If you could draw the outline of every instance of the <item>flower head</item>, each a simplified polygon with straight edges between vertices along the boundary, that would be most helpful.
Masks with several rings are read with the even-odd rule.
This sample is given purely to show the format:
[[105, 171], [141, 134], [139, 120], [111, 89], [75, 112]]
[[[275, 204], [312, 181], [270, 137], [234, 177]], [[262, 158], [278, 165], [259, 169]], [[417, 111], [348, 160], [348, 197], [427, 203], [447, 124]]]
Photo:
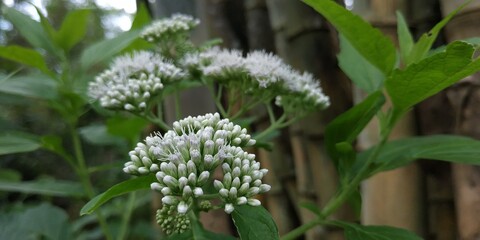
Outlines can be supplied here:
[[276, 103], [281, 106], [287, 111], [296, 112], [300, 110], [309, 111], [315, 109], [323, 109], [329, 105], [329, 98], [323, 93], [318, 80], [314, 79], [312, 75], [308, 73], [301, 73], [290, 66], [277, 56], [273, 54], [262, 51], [254, 51], [250, 53], [244, 58], [238, 50], [224, 50], [217, 48], [212, 48], [204, 52], [187, 54], [183, 59], [182, 64], [193, 74], [200, 73], [207, 77], [227, 86], [231, 88], [239, 89], [248, 94], [264, 101], [268, 101], [276, 98]]
[[139, 111], [145, 109], [150, 98], [160, 92], [164, 85], [177, 81], [185, 76], [183, 71], [157, 54], [145, 51], [140, 51], [118, 57], [114, 60], [109, 69], [98, 75], [93, 82], [89, 83], [88, 95], [94, 99], [99, 100], [102, 107], [117, 109], [123, 109], [129, 111]]
[[[260, 163], [255, 161], [255, 155], [245, 152], [241, 147], [252, 146], [255, 142], [248, 133], [246, 129], [232, 123], [227, 119], [221, 119], [219, 113], [188, 117], [173, 123], [173, 129], [163, 135], [157, 134], [146, 138], [145, 143], [139, 143], [135, 149], [130, 152], [131, 161], [125, 164], [124, 171], [130, 174], [138, 175], [152, 173], [156, 175], [156, 181], [151, 184], [151, 188], [163, 194], [162, 202], [166, 206], [174, 206], [175, 212], [185, 214], [197, 200], [207, 193], [212, 194], [206, 186], [215, 185], [218, 196], [225, 205], [225, 211], [230, 213], [236, 205], [250, 204], [254, 205], [260, 203], [252, 198], [257, 194], [265, 192], [270, 189], [269, 185], [263, 184], [261, 180], [266, 173], [267, 169], [260, 169]], [[214, 179], [213, 172], [218, 167], [222, 168], [224, 174], [221, 179]]]
[[143, 38], [150, 42], [154, 42], [162, 39], [169, 38], [175, 35], [184, 35], [197, 26], [200, 22], [199, 20], [192, 17], [192, 16], [181, 14], [175, 14], [168, 18], [158, 20], [154, 22], [143, 30], [141, 34], [142, 38]]

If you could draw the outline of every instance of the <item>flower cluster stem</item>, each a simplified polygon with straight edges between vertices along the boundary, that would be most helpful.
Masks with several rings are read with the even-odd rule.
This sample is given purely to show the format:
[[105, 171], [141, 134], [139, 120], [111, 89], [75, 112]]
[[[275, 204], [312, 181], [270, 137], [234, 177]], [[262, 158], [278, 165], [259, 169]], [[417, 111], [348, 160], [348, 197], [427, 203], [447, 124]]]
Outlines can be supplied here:
[[[84, 157], [81, 143], [80, 138], [75, 128], [71, 126], [70, 131], [71, 135], [74, 149], [75, 157], [77, 161], [77, 165], [76, 169], [75, 169], [86, 192], [88, 199], [92, 199], [95, 195], [92, 184], [90, 180], [88, 168], [87, 169], [85, 159]], [[106, 239], [109, 240], [113, 239], [113, 238], [109, 229], [105, 218], [100, 211], [97, 211], [96, 214], [98, 220], [101, 228], [104, 234]]]

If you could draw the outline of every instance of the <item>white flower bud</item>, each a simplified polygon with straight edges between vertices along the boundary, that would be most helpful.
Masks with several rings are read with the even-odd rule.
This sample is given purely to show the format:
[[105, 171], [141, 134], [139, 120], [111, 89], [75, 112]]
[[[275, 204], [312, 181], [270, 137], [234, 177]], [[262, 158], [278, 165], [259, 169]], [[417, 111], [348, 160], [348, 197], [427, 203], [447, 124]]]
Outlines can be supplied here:
[[262, 184], [259, 186], [260, 192], [261, 193], [268, 192], [271, 188], [271, 186], [267, 184]]
[[238, 198], [237, 197], [236, 204], [238, 205], [242, 205], [246, 204], [248, 200], [247, 199], [247, 198], [243, 196]]
[[151, 165], [149, 170], [151, 171], [149, 172], [156, 172], [160, 170], [158, 164], [153, 164]]
[[218, 190], [222, 189], [223, 187], [224, 189], [224, 186], [221, 181], [218, 180], [214, 180], [214, 187]]
[[253, 180], [251, 176], [245, 175], [247, 176], [243, 176], [242, 178], [242, 182], [245, 183], [249, 183], [253, 181], [251, 180]]
[[240, 176], [241, 172], [241, 171], [239, 167], [235, 167], [232, 171], [232, 178], [235, 178]]
[[156, 173], [156, 177], [159, 182], [163, 182], [163, 179], [166, 175], [164, 172], [160, 171]]
[[148, 174], [149, 173], [149, 169], [148, 169], [145, 167], [140, 167], [136, 170], [141, 174]]
[[152, 182], [150, 186], [152, 190], [159, 191], [163, 190], [162, 189], [162, 185], [161, 187], [160, 183], [156, 182]]
[[230, 199], [236, 199], [237, 197], [237, 188], [233, 187], [231, 187], [229, 192], [228, 195]]
[[234, 207], [233, 204], [229, 203], [228, 202], [225, 206], [224, 211], [228, 214], [229, 214], [234, 211]]
[[172, 192], [170, 188], [168, 187], [164, 187], [161, 189], [161, 193], [164, 195], [170, 195]]
[[250, 187], [249, 183], [245, 183], [241, 185], [238, 191], [239, 195], [243, 195], [247, 193], [250, 188]]
[[240, 187], [241, 183], [240, 179], [238, 178], [240, 177], [235, 177], [232, 181], [231, 187], [238, 188]]
[[228, 198], [229, 191], [227, 189], [223, 188], [219, 190], [219, 192], [220, 196], [224, 198]]
[[250, 197], [256, 195], [260, 192], [260, 189], [257, 187], [251, 187], [248, 191], [246, 195], [248, 197]]
[[178, 188], [178, 180], [173, 177], [169, 175], [168, 175], [163, 178], [163, 180], [164, 184], [171, 188], [171, 189], [175, 189]]
[[178, 165], [178, 177], [183, 177], [181, 176], [186, 177], [187, 175], [187, 168], [186, 164], [181, 163], [181, 164]]
[[188, 205], [183, 201], [182, 201], [178, 204], [177, 208], [177, 212], [180, 214], [185, 214], [188, 210]]
[[261, 205], [261, 203], [258, 199], [250, 198], [247, 203], [252, 206], [257, 206]]
[[193, 193], [195, 197], [198, 197], [203, 195], [203, 189], [199, 187], [195, 187], [197, 188], [194, 188]]
[[205, 183], [208, 179], [210, 175], [211, 174], [207, 171], [203, 171], [200, 175], [197, 180], [197, 184], [201, 186], [201, 185], [205, 184]]
[[187, 185], [187, 186], [184, 187], [182, 192], [182, 196], [185, 198], [187, 198], [192, 195], [192, 191], [191, 187]]
[[223, 181], [223, 185], [228, 188], [230, 188], [232, 180], [232, 177], [230, 173], [226, 173], [224, 176]]
[[203, 150], [203, 154], [206, 155], [212, 155], [214, 154], [214, 150], [215, 144], [212, 140], [209, 140], [205, 141]]
[[178, 199], [172, 196], [164, 196], [161, 200], [163, 201], [161, 202], [167, 205], [173, 205], [177, 203], [178, 201]]
[[188, 177], [188, 183], [193, 186], [196, 185], [197, 181], [197, 178], [195, 173], [190, 173]]
[[222, 165], [222, 169], [224, 174], [228, 172], [231, 172], [232, 171], [229, 164], [227, 163], [223, 163]]
[[196, 175], [196, 167], [194, 162], [190, 160], [190, 161], [187, 162], [187, 170], [188, 174], [190, 174], [195, 173]]

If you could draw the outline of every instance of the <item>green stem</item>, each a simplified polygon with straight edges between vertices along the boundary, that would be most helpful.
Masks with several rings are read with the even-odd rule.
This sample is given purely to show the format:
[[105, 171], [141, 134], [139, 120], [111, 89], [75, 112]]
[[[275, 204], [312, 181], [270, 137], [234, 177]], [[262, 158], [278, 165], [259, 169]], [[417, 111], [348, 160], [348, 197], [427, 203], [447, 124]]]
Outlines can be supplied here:
[[394, 121], [390, 121], [387, 125], [382, 131], [381, 139], [372, 152], [365, 163], [364, 163], [356, 176], [351, 180], [349, 184], [344, 187], [337, 195], [330, 200], [322, 210], [319, 216], [315, 219], [293, 230], [280, 238], [283, 240], [289, 240], [298, 238], [310, 229], [321, 223], [329, 216], [336, 211], [339, 207], [343, 205], [344, 203], [357, 188], [368, 172], [370, 165], [377, 159], [380, 152], [383, 147], [387, 141], [389, 135], [393, 127]]
[[253, 138], [258, 141], [260, 140], [272, 132], [282, 127], [284, 124], [287, 117], [287, 116], [288, 115], [284, 114], [276, 121], [271, 124], [268, 128], [264, 130]]
[[157, 117], [152, 114], [147, 114], [149, 115], [142, 115], [142, 117], [144, 117], [149, 121], [155, 124], [163, 130], [167, 131], [171, 129], [170, 128], [160, 117]]
[[[71, 135], [74, 149], [75, 157], [77, 161], [77, 167], [76, 171], [85, 190], [87, 194], [88, 198], [92, 199], [95, 195], [88, 171], [83, 153], [82, 147], [79, 135], [74, 127], [71, 127], [70, 130]], [[97, 211], [96, 214], [101, 228], [107, 240], [113, 239], [105, 219], [101, 213], [101, 212]]]
[[134, 205], [136, 196], [135, 192], [131, 192], [129, 195], [128, 201], [126, 205], [126, 208], [122, 216], [122, 220], [120, 230], [118, 234], [117, 239], [122, 240], [120, 239], [125, 239], [127, 232], [129, 223], [132, 213], [134, 209]]

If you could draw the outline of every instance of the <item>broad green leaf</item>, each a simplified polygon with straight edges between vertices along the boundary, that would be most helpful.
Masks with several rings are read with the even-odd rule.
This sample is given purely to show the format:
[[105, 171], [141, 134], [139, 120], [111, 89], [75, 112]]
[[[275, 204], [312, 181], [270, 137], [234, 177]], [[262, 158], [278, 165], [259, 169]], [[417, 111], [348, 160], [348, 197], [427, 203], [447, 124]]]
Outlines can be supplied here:
[[25, 133], [15, 133], [5, 133], [0, 135], [0, 155], [34, 151], [40, 148], [41, 144], [37, 136]]
[[89, 9], [79, 9], [67, 13], [67, 14], [61, 25], [60, 29], [59, 29], [55, 39], [58, 45], [60, 46], [67, 52], [74, 46], [83, 39], [87, 31], [88, 20], [91, 12]]
[[50, 203], [43, 203], [37, 206], [29, 208], [22, 212], [13, 212], [4, 214], [0, 214], [0, 239], [17, 240], [25, 240], [48, 239], [52, 240], [69, 239], [73, 239], [72, 230], [70, 225], [68, 222], [68, 214], [62, 209], [58, 207], [50, 205]]
[[409, 55], [413, 47], [414, 43], [414, 41], [408, 26], [401, 12], [397, 11], [396, 13], [397, 17], [397, 33], [399, 42], [399, 46], [402, 60], [405, 61]]
[[340, 227], [344, 228], [346, 240], [392, 240], [396, 239], [400, 240], [419, 240], [423, 239], [413, 233], [405, 229], [398, 228], [387, 226], [367, 226], [351, 223], [339, 221], [333, 221], [332, 224]]
[[125, 32], [120, 34], [114, 38], [110, 39], [103, 40], [92, 45], [85, 49], [81, 56], [80, 61], [81, 65], [83, 69], [87, 69], [95, 64], [103, 62], [108, 60], [128, 46], [139, 36], [139, 30], [135, 30], [133, 31]]
[[110, 188], [102, 194], [98, 195], [92, 199], [86, 204], [83, 207], [80, 212], [80, 215], [91, 214], [99, 207], [111, 199], [118, 196], [131, 192], [143, 189], [149, 189], [151, 183], [157, 181], [154, 175], [148, 175], [146, 176], [142, 176], [130, 179], [123, 182], [117, 184]]
[[32, 49], [27, 48], [15, 45], [11, 45], [9, 46], [0, 46], [0, 57], [33, 67], [34, 67], [47, 74], [51, 74], [47, 67], [42, 55], [36, 51]]
[[79, 182], [68, 181], [64, 180], [42, 179], [38, 180], [18, 182], [4, 181], [0, 181], [0, 191], [19, 192], [29, 194], [38, 194], [50, 196], [69, 197], [84, 197], [85, 195], [83, 188]]
[[62, 138], [58, 136], [53, 135], [49, 135], [47, 136], [43, 136], [41, 139], [41, 143], [43, 148], [53, 152], [57, 154], [63, 158], [71, 163], [73, 163], [74, 159], [65, 149], [62, 144]]
[[[461, 39], [460, 41], [468, 43], [474, 45], [477, 50], [480, 46], [480, 37], [472, 37], [474, 38]], [[442, 45], [442, 46], [436, 48], [429, 51], [428, 56], [431, 56], [445, 51], [446, 47], [446, 45]]]
[[[451, 135], [432, 135], [434, 136], [416, 137], [408, 138], [389, 142], [385, 144], [373, 166], [370, 176], [378, 172], [392, 170], [404, 166], [417, 159], [425, 159], [446, 161], [458, 163], [471, 164], [480, 165], [480, 141], [466, 137]], [[372, 152], [372, 148], [359, 154], [354, 169], [358, 170]]]
[[413, 64], [402, 70], [395, 70], [386, 81], [386, 88], [389, 94], [394, 107], [394, 118], [398, 117], [412, 106], [435, 94], [458, 81], [480, 70], [480, 59], [472, 60], [474, 49], [469, 43], [458, 41], [448, 45], [445, 52], [440, 53], [424, 59], [417, 63]]
[[115, 136], [119, 136], [124, 138], [130, 141], [137, 141], [142, 131], [149, 123], [148, 121], [143, 118], [137, 117], [131, 117], [127, 118], [125, 117], [118, 116], [107, 119], [106, 128], [107, 126], [107, 132]]
[[136, 29], [140, 29], [151, 22], [151, 17], [145, 4], [142, 2], [139, 7], [134, 18], [132, 23], [131, 30]]
[[374, 28], [367, 22], [358, 16], [349, 11], [343, 7], [330, 0], [305, 0], [303, 1], [320, 13], [342, 34], [348, 39], [355, 49], [366, 59], [384, 73], [387, 74], [392, 70], [396, 61], [396, 51], [394, 45], [391, 40], [381, 33], [378, 29]]
[[15, 76], [7, 78], [0, 80], [0, 92], [27, 97], [51, 100], [57, 98], [57, 82], [51, 78], [45, 75], [26, 75], [24, 76]]
[[49, 40], [52, 41], [54, 41], [56, 34], [56, 32], [52, 25], [51, 25], [49, 20], [45, 17], [40, 9], [32, 3], [30, 3], [36, 10], [37, 13], [40, 18], [40, 23], [44, 30], [47, 34], [49, 36]]
[[261, 240], [279, 239], [279, 234], [278, 229], [270, 214], [266, 209], [261, 206], [240, 205], [242, 206], [235, 206], [235, 210], [231, 214], [233, 220], [239, 234], [241, 240], [254, 240], [263, 239]]
[[48, 34], [44, 30], [40, 23], [32, 19], [28, 16], [12, 8], [4, 8], [3, 11], [4, 17], [12, 23], [23, 37], [34, 47], [41, 48], [52, 54], [56, 56], [61, 56], [60, 51], [55, 46]]
[[337, 57], [339, 66], [346, 75], [360, 88], [364, 90], [368, 93], [371, 93], [381, 88], [383, 84], [385, 77], [383, 73], [376, 67], [366, 60], [350, 43], [342, 34], [339, 35], [340, 45], [340, 52]]
[[105, 125], [97, 124], [93, 124], [80, 128], [79, 131], [81, 137], [91, 144], [100, 145], [115, 145], [120, 146], [125, 143], [124, 140], [109, 133], [106, 126]]
[[407, 65], [417, 62], [423, 59], [431, 48], [438, 35], [443, 27], [462, 9], [473, 0], [467, 0], [459, 7], [446, 16], [443, 20], [436, 24], [428, 33], [424, 33], [420, 38], [417, 43], [415, 43], [410, 54], [406, 57], [405, 61]]
[[358, 135], [376, 114], [384, 103], [385, 99], [383, 95], [380, 91], [371, 94], [364, 100], [339, 116], [327, 125], [325, 132], [325, 143], [327, 151], [334, 161], [339, 161], [340, 154], [336, 146], [339, 143], [346, 142], [352, 144]]

